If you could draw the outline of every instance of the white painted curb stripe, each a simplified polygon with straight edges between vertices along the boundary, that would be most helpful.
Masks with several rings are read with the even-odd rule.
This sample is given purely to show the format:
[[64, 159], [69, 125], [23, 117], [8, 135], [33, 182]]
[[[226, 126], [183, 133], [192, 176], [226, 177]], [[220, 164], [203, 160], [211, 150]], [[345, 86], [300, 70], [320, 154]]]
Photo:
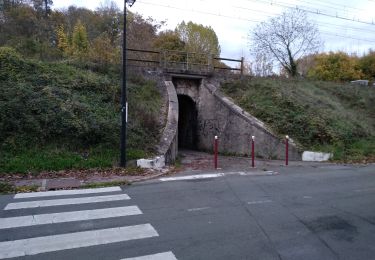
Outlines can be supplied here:
[[252, 201], [248, 202], [249, 205], [258, 204], [270, 203], [273, 201], [271, 200], [261, 200], [257, 201]]
[[164, 182], [166, 181], [170, 181], [187, 180], [202, 179], [211, 178], [215, 178], [224, 176], [224, 174], [222, 173], [218, 173], [216, 174], [204, 174], [194, 175], [186, 176], [176, 177], [160, 178], [159, 180]]
[[30, 226], [59, 223], [90, 220], [99, 219], [119, 217], [127, 216], [136, 215], [142, 214], [141, 210], [136, 206], [128, 206], [126, 207], [121, 207], [100, 209], [79, 211], [68, 212], [47, 214], [33, 215], [5, 218], [0, 218], [0, 229], [13, 228]]
[[138, 257], [122, 259], [123, 260], [177, 260], [177, 259], [174, 254], [170, 251], [169, 252], [161, 253], [150, 255]]
[[0, 242], [0, 259], [18, 257], [62, 250], [93, 246], [106, 244], [146, 238], [158, 236], [157, 231], [149, 224], [144, 224], [140, 225], [97, 230], [56, 235], [26, 239], [4, 242]]
[[20, 193], [15, 195], [14, 197], [15, 199], [26, 198], [45, 197], [52, 196], [57, 196], [76, 195], [85, 194], [102, 193], [120, 191], [122, 191], [120, 187], [116, 186], [118, 187], [97, 188], [90, 189], [74, 190], [68, 190], [48, 191], [44, 192], [24, 193]]
[[93, 203], [124, 200], [128, 200], [131, 198], [127, 195], [125, 194], [121, 194], [119, 195], [96, 196], [92, 197], [74, 198], [68, 199], [46, 200], [34, 201], [24, 202], [10, 203], [3, 209], [6, 210], [18, 209], [29, 208], [34, 208], [43, 207], [56, 206], [67, 205], [82, 204]]
[[209, 207], [203, 207], [199, 208], [194, 208], [188, 209], [186, 210], [190, 212], [197, 211], [201, 211], [206, 210], [211, 208]]

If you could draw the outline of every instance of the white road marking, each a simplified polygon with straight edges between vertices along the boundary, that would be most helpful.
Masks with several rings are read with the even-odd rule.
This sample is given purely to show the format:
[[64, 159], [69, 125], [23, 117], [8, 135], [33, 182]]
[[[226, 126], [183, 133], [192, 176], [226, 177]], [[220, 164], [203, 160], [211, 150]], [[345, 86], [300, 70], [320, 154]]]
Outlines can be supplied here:
[[120, 227], [105, 229], [80, 232], [56, 235], [32, 238], [12, 241], [0, 242], [0, 259], [24, 256], [56, 251], [93, 246], [121, 242], [131, 240], [147, 238], [158, 236], [157, 231], [149, 224], [143, 224], [141, 225]]
[[257, 201], [251, 201], [247, 203], [250, 205], [257, 204], [270, 203], [273, 201], [271, 200], [261, 200]]
[[312, 199], [312, 196], [303, 196], [304, 199]]
[[161, 178], [159, 180], [164, 182], [167, 181], [172, 181], [187, 180], [204, 179], [211, 178], [215, 178], [224, 176], [224, 173], [219, 173], [215, 174], [205, 174], [193, 175], [177, 177], [173, 177]]
[[280, 173], [273, 171], [262, 171], [252, 172], [254, 171], [246, 172], [242, 171], [238, 171], [236, 172], [227, 172], [215, 173], [201, 174], [185, 176], [175, 177], [171, 177], [159, 178], [159, 181], [165, 182], [168, 181], [177, 181], [186, 180], [203, 179], [214, 178], [226, 176], [231, 175], [250, 176], [253, 175], [277, 175]]
[[355, 192], [363, 192], [374, 191], [375, 189], [375, 188], [367, 188], [363, 189], [359, 189], [353, 191]]
[[118, 187], [97, 188], [90, 189], [72, 190], [68, 190], [48, 191], [44, 192], [24, 193], [20, 193], [15, 195], [14, 197], [15, 199], [26, 198], [42, 197], [55, 196], [77, 195], [85, 194], [100, 193], [113, 192], [118, 191], [122, 191], [120, 187], [116, 186]]
[[238, 171], [240, 172], [228, 172], [222, 173], [225, 175], [247, 175], [247, 173], [242, 171]]
[[15, 217], [5, 218], [0, 218], [0, 229], [13, 228], [39, 225], [61, 223], [67, 222], [82, 221], [109, 218], [143, 214], [137, 206], [128, 206], [126, 207], [120, 207], [100, 209], [79, 211], [56, 213], [48, 214], [32, 215]]
[[177, 259], [174, 254], [170, 251], [169, 252], [161, 253], [150, 255], [138, 257], [122, 259], [123, 260], [177, 260]]
[[128, 195], [124, 194], [119, 194], [121, 195], [116, 195], [96, 196], [92, 197], [74, 198], [65, 199], [49, 200], [32, 201], [26, 202], [9, 203], [4, 209], [5, 210], [19, 209], [28, 208], [32, 208], [45, 207], [56, 206], [67, 205], [82, 204], [93, 203], [124, 200], [129, 200], [130, 198]]
[[203, 207], [201, 208], [194, 208], [188, 209], [186, 210], [190, 212], [195, 211], [200, 211], [210, 209], [210, 207]]

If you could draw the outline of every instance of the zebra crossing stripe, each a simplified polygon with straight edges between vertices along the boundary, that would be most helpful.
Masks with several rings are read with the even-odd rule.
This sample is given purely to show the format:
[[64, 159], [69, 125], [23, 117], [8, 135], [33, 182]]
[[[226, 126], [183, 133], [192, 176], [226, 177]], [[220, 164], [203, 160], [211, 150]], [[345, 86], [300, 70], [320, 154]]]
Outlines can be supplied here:
[[177, 260], [177, 259], [174, 254], [170, 251], [168, 252], [161, 253], [150, 255], [144, 256], [131, 258], [121, 259], [124, 260]]
[[153, 237], [159, 236], [157, 232], [150, 224], [141, 224], [143, 225], [128, 226], [97, 230], [88, 231], [64, 234], [40, 237], [12, 241], [0, 242], [0, 259], [24, 256], [63, 250], [86, 247], [106, 244]]
[[82, 221], [109, 218], [137, 215], [142, 214], [141, 210], [136, 206], [128, 206], [126, 207], [120, 207], [100, 209], [79, 211], [56, 213], [48, 214], [32, 215], [15, 217], [5, 218], [0, 218], [0, 229], [14, 228], [39, 225], [61, 223], [67, 222]]
[[96, 196], [92, 197], [74, 198], [65, 199], [47, 200], [32, 201], [24, 202], [9, 203], [4, 209], [5, 210], [21, 209], [30, 208], [47, 207], [54, 206], [69, 205], [82, 204], [93, 203], [104, 202], [124, 200], [129, 200], [130, 198], [128, 195], [124, 194], [119, 194], [121, 195], [116, 195]]
[[90, 189], [72, 190], [68, 190], [48, 191], [44, 192], [24, 193], [20, 193], [15, 195], [14, 197], [15, 199], [28, 198], [44, 197], [53, 196], [58, 196], [77, 195], [86, 194], [101, 193], [114, 192], [118, 191], [122, 191], [120, 187], [116, 186], [118, 187], [97, 188]]

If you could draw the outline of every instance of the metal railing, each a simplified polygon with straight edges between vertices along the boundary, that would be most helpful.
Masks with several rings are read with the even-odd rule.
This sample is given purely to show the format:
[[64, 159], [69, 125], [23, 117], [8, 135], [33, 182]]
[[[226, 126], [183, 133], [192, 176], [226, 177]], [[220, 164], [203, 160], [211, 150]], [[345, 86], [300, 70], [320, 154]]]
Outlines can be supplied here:
[[[212, 74], [216, 71], [222, 70], [233, 71], [237, 71], [243, 74], [243, 58], [239, 59], [234, 59], [218, 57], [213, 57], [213, 55], [205, 53], [199, 53], [165, 50], [158, 51], [152, 50], [145, 50], [129, 48], [127, 50], [127, 57], [128, 65], [133, 66], [148, 67], [161, 68], [164, 72], [169, 73], [209, 75]], [[238, 63], [239, 67], [230, 67], [223, 63], [223, 61], [228, 61]]]

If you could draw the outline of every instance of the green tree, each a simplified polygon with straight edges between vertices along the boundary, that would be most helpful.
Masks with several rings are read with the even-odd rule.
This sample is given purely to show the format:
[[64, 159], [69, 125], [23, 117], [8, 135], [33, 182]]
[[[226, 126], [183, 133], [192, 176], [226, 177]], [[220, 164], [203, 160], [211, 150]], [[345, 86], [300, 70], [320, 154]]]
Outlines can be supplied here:
[[215, 32], [212, 27], [194, 23], [190, 21], [190, 22], [186, 23], [184, 21], [176, 26], [176, 31], [180, 38], [185, 44], [185, 50], [189, 52], [202, 53], [209, 53], [215, 56], [220, 56], [221, 50], [219, 43], [218, 38]]
[[0, 0], [0, 24], [5, 22], [4, 7], [5, 9], [4, 1], [2, 0]]
[[151, 49], [154, 41], [157, 36], [157, 31], [159, 30], [163, 23], [159, 23], [151, 18], [145, 19], [140, 15], [136, 13], [135, 14], [128, 11], [127, 16], [127, 22], [126, 26], [127, 34], [127, 43], [130, 48], [147, 49]]
[[64, 27], [65, 26], [61, 25], [56, 29], [57, 39], [57, 45], [58, 49], [60, 49], [64, 54], [68, 54], [69, 52], [70, 47], [69, 44], [68, 37], [67, 33], [65, 33]]
[[78, 21], [74, 27], [74, 29], [72, 39], [72, 44], [73, 54], [79, 56], [81, 56], [87, 53], [88, 49], [89, 42], [88, 41], [87, 32], [85, 27], [81, 22], [79, 19]]
[[363, 75], [359, 67], [358, 62], [358, 57], [349, 55], [343, 52], [331, 52], [319, 54], [315, 56], [315, 66], [308, 71], [308, 77], [321, 80], [332, 81], [344, 81], [355, 80], [360, 79]]
[[168, 30], [160, 33], [158, 35], [153, 44], [153, 48], [155, 48], [162, 51], [168, 51], [168, 55], [166, 56], [165, 57], [166, 61], [175, 62], [182, 62], [186, 61], [186, 56], [182, 53], [185, 49], [185, 43], [183, 42], [175, 31]]
[[118, 39], [120, 35], [121, 31], [120, 27], [122, 18], [121, 20], [122, 13], [118, 7], [115, 2], [111, 1], [101, 5], [96, 11], [97, 16], [98, 14], [98, 19], [97, 26], [101, 31], [106, 33], [107, 36], [110, 40], [111, 45], [114, 45]]
[[359, 59], [359, 66], [363, 73], [365, 78], [369, 80], [375, 80], [375, 51], [374, 51], [370, 49], [368, 54], [365, 55]]
[[176, 32], [169, 30], [167, 30], [159, 33], [153, 44], [153, 47], [157, 49], [163, 50], [167, 50], [184, 51], [185, 47], [185, 43], [181, 40], [179, 36]]
[[102, 22], [103, 22], [102, 18], [99, 13], [93, 11], [85, 8], [73, 6], [69, 6], [68, 8], [62, 11], [65, 21], [64, 26], [68, 32], [73, 32], [75, 25], [79, 22], [85, 27], [87, 34], [88, 39], [94, 39], [99, 36], [104, 32], [103, 26], [101, 26]]
[[111, 43], [110, 38], [107, 34], [103, 34], [95, 39], [94, 40], [91, 45], [88, 53], [88, 57], [90, 61], [99, 65], [100, 69], [105, 70], [105, 68], [111, 65], [118, 64], [120, 64], [121, 52], [120, 48], [118, 47], [114, 47]]

